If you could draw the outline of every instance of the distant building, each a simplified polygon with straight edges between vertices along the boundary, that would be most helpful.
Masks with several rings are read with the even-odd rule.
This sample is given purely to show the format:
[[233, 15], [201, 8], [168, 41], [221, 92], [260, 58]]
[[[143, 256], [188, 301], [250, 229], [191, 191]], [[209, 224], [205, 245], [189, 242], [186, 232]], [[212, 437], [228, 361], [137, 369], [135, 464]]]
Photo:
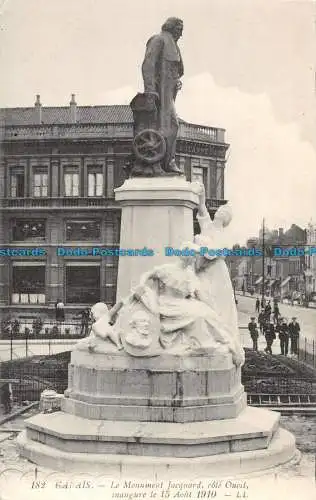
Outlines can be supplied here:
[[[305, 256], [295, 256], [279, 257], [275, 255], [275, 247], [289, 248], [296, 247], [304, 247], [306, 244], [306, 231], [293, 223], [289, 230], [285, 231], [282, 227], [277, 230], [265, 230], [265, 260], [261, 257], [247, 257], [240, 265], [239, 270], [238, 287], [241, 288], [241, 283], [245, 283], [247, 290], [253, 289], [258, 293], [262, 293], [263, 280], [264, 278], [264, 289], [267, 294], [283, 297], [287, 296], [290, 297], [301, 296], [305, 294]], [[262, 250], [262, 244], [263, 234], [262, 229], [259, 232], [259, 237], [248, 239], [247, 244], [248, 248], [256, 247]], [[263, 263], [264, 265], [264, 275], [263, 272]]]
[[[0, 255], [0, 312], [22, 317], [44, 312], [51, 317], [54, 312], [54, 305], [58, 299], [64, 303], [66, 313], [73, 313], [100, 300], [110, 305], [115, 303], [118, 258], [112, 257], [84, 256], [87, 247], [118, 247], [120, 238], [120, 208], [114, 198], [114, 189], [122, 184], [126, 178], [124, 168], [130, 160], [133, 131], [133, 121], [131, 109], [126, 105], [96, 106], [78, 106], [73, 94], [68, 107], [44, 107], [37, 96], [34, 107], [0, 109], [0, 249], [9, 249], [11, 256]], [[200, 180], [205, 184], [208, 210], [212, 216], [224, 202], [224, 178], [227, 146], [223, 129], [192, 124], [181, 120], [176, 160], [189, 180]], [[57, 251], [58, 247], [63, 247], [64, 251]], [[26, 252], [34, 252], [32, 257]]]

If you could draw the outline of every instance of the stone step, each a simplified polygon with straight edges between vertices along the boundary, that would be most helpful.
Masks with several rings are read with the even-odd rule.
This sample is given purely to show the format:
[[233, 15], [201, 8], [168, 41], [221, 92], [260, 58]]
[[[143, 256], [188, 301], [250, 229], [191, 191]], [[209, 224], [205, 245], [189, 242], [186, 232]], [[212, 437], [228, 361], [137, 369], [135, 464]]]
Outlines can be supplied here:
[[26, 421], [26, 428], [27, 438], [63, 451], [79, 453], [83, 451], [87, 453], [158, 456], [173, 456], [177, 457], [202, 456], [266, 448], [278, 427], [279, 417], [277, 413], [255, 408], [247, 407], [237, 418], [218, 421], [181, 423], [118, 421], [89, 420], [62, 412], [58, 412], [50, 414], [39, 414]]

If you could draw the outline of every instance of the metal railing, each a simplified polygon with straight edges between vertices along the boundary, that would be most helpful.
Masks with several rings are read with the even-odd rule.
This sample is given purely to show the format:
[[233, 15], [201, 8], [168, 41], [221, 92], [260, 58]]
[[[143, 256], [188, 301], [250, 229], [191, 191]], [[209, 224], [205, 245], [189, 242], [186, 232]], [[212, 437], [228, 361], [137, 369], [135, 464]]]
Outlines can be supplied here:
[[316, 368], [315, 344], [315, 340], [305, 337], [300, 337], [299, 339], [298, 354], [298, 360], [305, 363], [310, 366], [314, 368]]
[[60, 322], [60, 321], [36, 318], [36, 319], [31, 318], [29, 319], [16, 319], [4, 321], [2, 323], [0, 333], [0, 340], [40, 339], [45, 339], [52, 338], [56, 339], [75, 338], [87, 335], [90, 328], [90, 323], [83, 323], [82, 321], [73, 319]]
[[80, 208], [115, 207], [115, 200], [102, 197], [65, 197], [56, 197], [36, 198], [32, 197], [12, 198], [4, 198], [2, 201], [3, 208]]
[[[4, 140], [38, 139], [79, 138], [77, 137], [88, 138], [119, 138], [132, 139], [133, 135], [133, 122], [122, 123], [76, 124], [34, 125], [12, 126], [5, 127], [4, 136]], [[211, 127], [183, 122], [180, 121], [178, 138], [197, 140], [208, 142], [224, 142], [225, 129]]]
[[46, 389], [52, 389], [59, 393], [63, 393], [67, 389], [68, 381], [68, 367], [50, 365], [48, 362], [37, 365], [22, 365], [12, 364], [1, 369], [1, 379], [11, 381], [13, 403], [21, 405], [27, 402], [39, 401], [41, 393]]
[[303, 378], [277, 376], [272, 374], [266, 374], [262, 377], [257, 374], [253, 376], [242, 376], [242, 384], [244, 385], [246, 393], [257, 394], [275, 394], [288, 396], [290, 394], [295, 394], [316, 395], [316, 380]]

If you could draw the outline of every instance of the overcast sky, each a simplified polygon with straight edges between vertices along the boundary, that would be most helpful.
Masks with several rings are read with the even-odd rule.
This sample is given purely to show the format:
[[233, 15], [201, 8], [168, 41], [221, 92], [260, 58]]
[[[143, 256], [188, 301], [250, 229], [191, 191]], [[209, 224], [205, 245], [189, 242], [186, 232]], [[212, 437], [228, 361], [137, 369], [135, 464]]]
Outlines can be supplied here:
[[68, 105], [71, 93], [75, 93], [79, 105], [129, 103], [135, 92], [142, 89], [140, 67], [148, 37], [159, 30], [166, 17], [175, 15], [184, 19], [184, 33], [180, 42], [185, 68], [182, 90], [177, 102], [177, 112], [184, 120], [225, 128], [227, 141], [230, 145], [226, 173], [225, 195], [233, 204], [234, 220], [230, 229], [230, 240], [243, 243], [246, 237], [257, 234], [263, 215], [269, 227], [289, 227], [293, 222], [305, 227], [316, 210], [316, 104], [315, 81], [316, 59], [316, 10], [314, 1], [254, 0], [66, 0], [1, 0], [0, 67], [1, 72], [0, 107], [33, 106], [35, 94], [40, 93], [43, 106]]

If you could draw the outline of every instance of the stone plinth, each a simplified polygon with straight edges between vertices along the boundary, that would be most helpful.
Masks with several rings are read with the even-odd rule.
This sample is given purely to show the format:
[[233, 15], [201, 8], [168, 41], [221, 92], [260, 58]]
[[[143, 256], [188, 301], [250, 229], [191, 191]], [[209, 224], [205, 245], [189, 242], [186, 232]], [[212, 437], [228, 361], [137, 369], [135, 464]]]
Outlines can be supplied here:
[[278, 428], [279, 414], [261, 409], [247, 407], [236, 418], [219, 421], [200, 422], [183, 424], [178, 423], [146, 422], [119, 422], [99, 420], [89, 420], [62, 412], [50, 414], [40, 414], [26, 421], [26, 430], [18, 436], [18, 444], [21, 455], [34, 462], [55, 470], [68, 471], [105, 473], [112, 478], [141, 477], [148, 479], [194, 479], [198, 477], [214, 477], [226, 476], [233, 477], [252, 472], [263, 471], [284, 463], [292, 459], [296, 453], [294, 437], [288, 432]]
[[126, 180], [122, 186], [115, 190], [115, 198], [120, 204], [122, 208], [121, 219], [120, 249], [141, 249], [145, 247], [154, 250], [155, 254], [151, 257], [121, 257], [119, 260], [117, 290], [117, 300], [128, 295], [132, 287], [138, 284], [140, 275], [154, 266], [167, 262], [171, 262], [172, 257], [165, 257], [165, 247], [171, 247], [180, 248], [181, 243], [193, 240], [193, 209], [197, 206], [198, 196], [193, 192], [191, 183], [187, 182], [184, 177], [167, 177], [145, 178], [138, 177]]
[[264, 470], [284, 463], [292, 459], [296, 452], [295, 441], [292, 435], [279, 428], [279, 413], [246, 406], [245, 394], [240, 379], [240, 369], [233, 366], [231, 354], [222, 351], [212, 355], [179, 356], [169, 353], [150, 358], [135, 358], [123, 352], [98, 352], [90, 353], [84, 350], [74, 350], [71, 355], [68, 388], [61, 400], [61, 411], [36, 415], [25, 422], [26, 429], [18, 438], [20, 454], [33, 462], [55, 470], [106, 473], [112, 478], [137, 477], [142, 474], [148, 479], [168, 479], [208, 477], [211, 469], [213, 476], [237, 475]]
[[43, 413], [55, 411], [59, 411], [61, 408], [61, 401], [63, 398], [63, 394], [58, 394], [56, 391], [52, 390], [45, 390], [41, 393], [39, 409], [40, 407], [40, 409]]
[[90, 419], [97, 419], [148, 422], [196, 422], [232, 418], [237, 416], [246, 405], [246, 397], [241, 381], [241, 370], [233, 365], [230, 354], [179, 356], [168, 354], [152, 358], [135, 358], [123, 352], [109, 354], [74, 351], [71, 356], [71, 363], [69, 367], [69, 382], [66, 397], [61, 404], [61, 409], [67, 413]]

